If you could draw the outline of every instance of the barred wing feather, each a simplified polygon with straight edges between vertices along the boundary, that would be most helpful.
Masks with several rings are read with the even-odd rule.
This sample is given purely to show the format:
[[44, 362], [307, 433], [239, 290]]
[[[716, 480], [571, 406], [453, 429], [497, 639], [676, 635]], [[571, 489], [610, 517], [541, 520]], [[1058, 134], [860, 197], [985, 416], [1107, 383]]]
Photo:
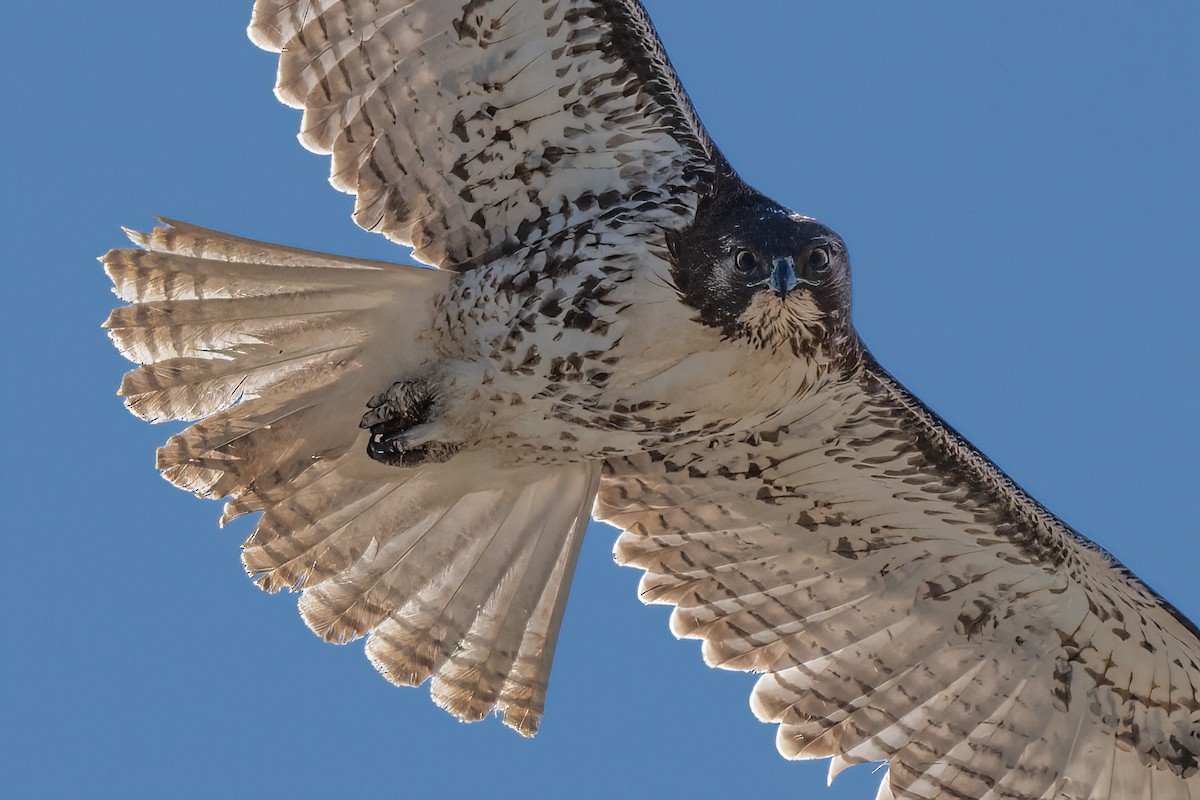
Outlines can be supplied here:
[[312, 151], [332, 154], [331, 184], [357, 196], [354, 218], [359, 225], [414, 247], [417, 258], [442, 268], [461, 269], [488, 262], [525, 244], [627, 209], [666, 225], [693, 213], [698, 186], [720, 160], [692, 110], [642, 6], [631, 0], [257, 0], [249, 33], [258, 46], [281, 53], [276, 93], [282, 102], [304, 110], [300, 139]]
[[880, 795], [908, 798], [1200, 798], [1200, 644], [1196, 627], [1108, 555], [1048, 513], [868, 358], [854, 377], [785, 412], [782, 424], [718, 446], [698, 445], [607, 460], [596, 515], [624, 530], [616, 546], [617, 561], [646, 570], [639, 590], [644, 601], [675, 605], [670, 624], [678, 636], [701, 639], [709, 665], [763, 673], [751, 697], [758, 718], [779, 724], [777, 747], [789, 758], [831, 758], [831, 777], [848, 764], [886, 760], [891, 766]]

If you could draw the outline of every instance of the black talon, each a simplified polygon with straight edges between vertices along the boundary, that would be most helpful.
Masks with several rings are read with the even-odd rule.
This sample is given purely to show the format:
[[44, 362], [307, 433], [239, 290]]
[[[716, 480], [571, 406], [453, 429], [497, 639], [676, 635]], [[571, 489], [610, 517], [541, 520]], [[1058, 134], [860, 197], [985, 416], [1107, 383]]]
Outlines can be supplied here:
[[437, 387], [427, 379], [397, 382], [386, 391], [372, 397], [367, 404], [369, 409], [360, 422], [360, 427], [369, 429], [371, 433], [367, 446], [367, 454], [372, 459], [391, 466], [414, 467], [426, 463], [446, 461], [458, 450], [458, 445], [451, 443], [433, 442], [413, 447], [409, 446], [405, 434], [414, 427], [429, 422], [438, 397]]

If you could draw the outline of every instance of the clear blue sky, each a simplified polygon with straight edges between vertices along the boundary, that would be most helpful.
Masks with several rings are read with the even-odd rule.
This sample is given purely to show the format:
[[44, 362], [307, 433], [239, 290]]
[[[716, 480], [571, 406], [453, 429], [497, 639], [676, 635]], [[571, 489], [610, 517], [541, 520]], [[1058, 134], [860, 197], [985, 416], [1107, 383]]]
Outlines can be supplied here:
[[[7, 12], [3, 125], [6, 379], [3, 385], [5, 642], [0, 660], [0, 795], [15, 797], [710, 797], [872, 798], [877, 777], [855, 769], [824, 792], [825, 764], [788, 764], [773, 752], [773, 729], [755, 722], [746, 705], [751, 678], [705, 669], [696, 643], [673, 640], [663, 607], [643, 608], [634, 596], [638, 574], [611, 564], [612, 530], [590, 531], [565, 621], [545, 723], [536, 741], [524, 741], [495, 722], [463, 726], [432, 706], [426, 690], [397, 690], [376, 677], [357, 645], [322, 645], [297, 619], [293, 598], [261, 594], [243, 575], [236, 550], [248, 527], [215, 528], [219, 508], [172, 489], [153, 472], [153, 450], [170, 432], [132, 419], [112, 394], [125, 365], [97, 327], [114, 301], [94, 257], [121, 242], [118, 225], [149, 226], [154, 213], [297, 246], [396, 260], [403, 251], [351, 225], [351, 200], [326, 186], [328, 164], [293, 141], [299, 116], [272, 99], [274, 60], [243, 37], [251, 3], [117, 1], [56, 7], [20, 2]], [[1194, 618], [1198, 618], [1200, 398], [1200, 47], [1200, 6], [1192, 2], [1135, 3], [761, 2], [654, 0], [648, 5], [705, 123], [743, 176], [779, 201], [831, 224], [852, 248], [856, 324], [881, 361], [1051, 509], [1106, 547]]]

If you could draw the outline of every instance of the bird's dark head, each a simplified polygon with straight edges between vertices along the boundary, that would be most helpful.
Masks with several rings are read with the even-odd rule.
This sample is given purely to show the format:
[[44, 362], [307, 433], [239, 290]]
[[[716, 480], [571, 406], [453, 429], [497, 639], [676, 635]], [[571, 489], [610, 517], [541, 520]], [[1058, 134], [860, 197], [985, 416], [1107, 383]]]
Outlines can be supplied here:
[[697, 310], [700, 323], [719, 329], [728, 339], [744, 339], [755, 347], [789, 349], [798, 355], [810, 355], [822, 348], [832, 348], [850, 332], [850, 280], [846, 245], [835, 232], [813, 219], [795, 214], [752, 190], [744, 189], [711, 199], [702, 206], [693, 225], [667, 238], [673, 259], [672, 276], [683, 302]]

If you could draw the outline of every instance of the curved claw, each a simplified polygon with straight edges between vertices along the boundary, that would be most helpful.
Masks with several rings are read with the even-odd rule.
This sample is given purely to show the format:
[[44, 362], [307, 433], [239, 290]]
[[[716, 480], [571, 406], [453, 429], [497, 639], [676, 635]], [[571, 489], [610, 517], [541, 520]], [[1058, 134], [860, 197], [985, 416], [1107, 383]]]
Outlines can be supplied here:
[[412, 467], [426, 463], [446, 461], [460, 449], [457, 443], [441, 441], [437, 438], [443, 427], [430, 421], [438, 398], [437, 385], [426, 379], [396, 382], [386, 391], [374, 396], [367, 404], [369, 409], [360, 422], [360, 427], [369, 429], [371, 433], [367, 446], [367, 454], [372, 459], [391, 466]]

